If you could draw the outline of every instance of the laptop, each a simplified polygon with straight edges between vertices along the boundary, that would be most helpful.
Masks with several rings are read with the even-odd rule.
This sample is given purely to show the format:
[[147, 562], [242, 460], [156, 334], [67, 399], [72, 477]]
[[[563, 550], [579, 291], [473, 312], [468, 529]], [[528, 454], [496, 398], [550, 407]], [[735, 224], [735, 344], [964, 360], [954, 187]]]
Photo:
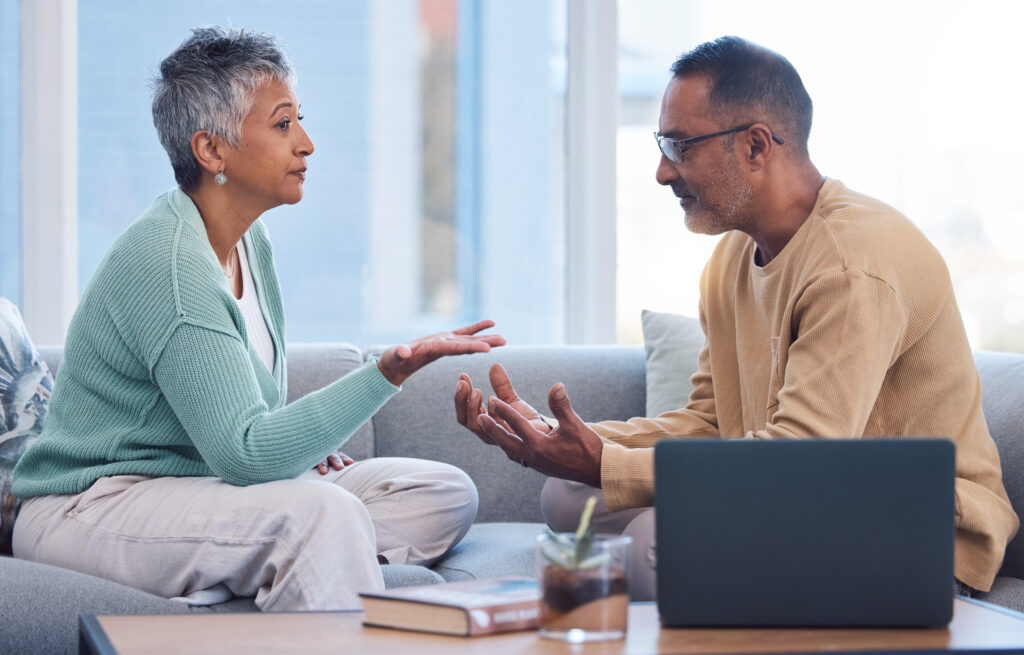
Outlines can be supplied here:
[[661, 440], [655, 447], [655, 491], [658, 609], [664, 626], [835, 627], [935, 627], [949, 624], [953, 609], [955, 510], [955, 448], [950, 440], [923, 438], [775, 440], [686, 439]]

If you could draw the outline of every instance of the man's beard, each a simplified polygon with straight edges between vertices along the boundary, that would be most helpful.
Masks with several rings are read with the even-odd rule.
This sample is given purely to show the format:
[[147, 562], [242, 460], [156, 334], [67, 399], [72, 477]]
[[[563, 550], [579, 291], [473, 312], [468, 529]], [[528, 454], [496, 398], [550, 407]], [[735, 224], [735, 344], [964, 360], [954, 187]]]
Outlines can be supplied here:
[[685, 224], [690, 231], [698, 234], [717, 235], [731, 230], [740, 229], [745, 225], [744, 211], [753, 195], [753, 187], [744, 181], [739, 172], [738, 162], [732, 157], [725, 159], [712, 176], [717, 198], [710, 198], [706, 194], [694, 195], [695, 203], [691, 208], [685, 210]]

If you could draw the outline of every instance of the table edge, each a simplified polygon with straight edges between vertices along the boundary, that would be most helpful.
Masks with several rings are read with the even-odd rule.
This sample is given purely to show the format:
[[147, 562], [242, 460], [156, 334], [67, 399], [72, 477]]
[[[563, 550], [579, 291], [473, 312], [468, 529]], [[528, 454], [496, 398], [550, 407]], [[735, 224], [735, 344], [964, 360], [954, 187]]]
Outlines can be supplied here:
[[96, 614], [79, 614], [79, 655], [118, 655], [104, 629], [100, 624]]

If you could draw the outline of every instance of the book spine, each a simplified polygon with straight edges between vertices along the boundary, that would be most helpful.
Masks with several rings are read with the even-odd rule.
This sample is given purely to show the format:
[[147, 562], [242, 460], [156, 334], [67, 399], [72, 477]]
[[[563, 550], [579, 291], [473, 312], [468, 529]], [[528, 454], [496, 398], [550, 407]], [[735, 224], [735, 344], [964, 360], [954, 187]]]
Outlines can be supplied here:
[[473, 636], [534, 628], [538, 626], [540, 609], [538, 601], [530, 600], [517, 603], [487, 607], [471, 608], [467, 610], [469, 628], [468, 635]]

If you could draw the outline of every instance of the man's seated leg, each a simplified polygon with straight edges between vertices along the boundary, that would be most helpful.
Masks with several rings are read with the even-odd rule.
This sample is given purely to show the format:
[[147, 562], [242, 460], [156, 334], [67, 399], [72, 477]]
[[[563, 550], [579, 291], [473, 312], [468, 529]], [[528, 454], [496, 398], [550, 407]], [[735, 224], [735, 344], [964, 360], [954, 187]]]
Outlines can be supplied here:
[[556, 532], [574, 532], [577, 528], [584, 505], [591, 496], [597, 497], [591, 524], [598, 533], [623, 534], [632, 537], [631, 554], [630, 594], [633, 601], [654, 600], [656, 595], [655, 572], [654, 523], [654, 508], [638, 508], [613, 512], [606, 507], [601, 490], [581, 483], [552, 478], [547, 479], [541, 493], [541, 508], [547, 524]]

